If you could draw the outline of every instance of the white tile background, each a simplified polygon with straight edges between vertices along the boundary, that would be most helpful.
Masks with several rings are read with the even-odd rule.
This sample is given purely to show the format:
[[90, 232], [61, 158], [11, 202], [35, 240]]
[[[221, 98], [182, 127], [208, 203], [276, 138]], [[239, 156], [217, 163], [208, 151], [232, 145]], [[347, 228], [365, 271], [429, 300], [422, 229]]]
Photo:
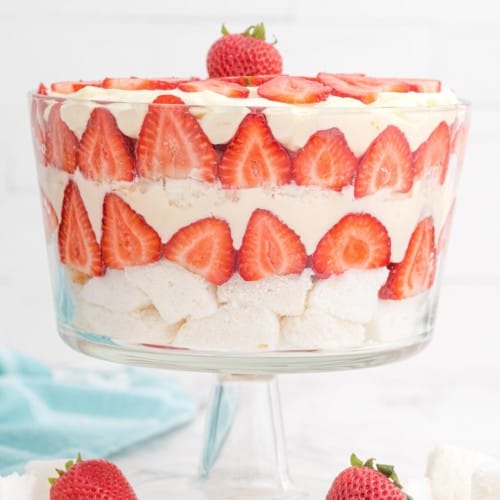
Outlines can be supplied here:
[[[277, 36], [286, 72], [311, 75], [319, 71], [355, 71], [390, 76], [438, 77], [473, 104], [469, 144], [449, 252], [435, 344], [415, 360], [375, 371], [384, 382], [409, 380], [409, 386], [436, 386], [435, 393], [441, 396], [450, 383], [457, 387], [469, 380], [475, 370], [482, 377], [496, 380], [497, 352], [500, 348], [500, 220], [500, 17], [493, 1], [458, 2], [454, 0], [392, 0], [336, 2], [321, 0], [255, 0], [243, 2], [217, 0], [172, 2], [164, 0], [88, 0], [81, 2], [62, 0], [19, 0], [0, 3], [0, 91], [1, 98], [0, 131], [0, 345], [16, 347], [51, 361], [76, 361], [80, 359], [57, 339], [50, 298], [28, 120], [27, 92], [41, 81], [99, 78], [110, 75], [204, 75], [206, 50], [218, 35], [222, 20], [235, 31], [261, 20], [266, 22], [269, 34]], [[486, 448], [488, 432], [476, 436], [464, 420], [453, 420], [452, 427], [435, 425], [439, 418], [451, 419], [465, 407], [459, 396], [441, 412], [443, 401], [427, 408], [427, 441], [438, 439], [437, 429], [453, 440]], [[351, 377], [344, 374], [338, 380], [362, 388], [364, 376]], [[489, 411], [486, 402], [475, 401], [475, 407]], [[321, 379], [325, 385], [335, 373]], [[293, 398], [291, 385], [284, 392]], [[500, 442], [493, 446], [500, 457]]]

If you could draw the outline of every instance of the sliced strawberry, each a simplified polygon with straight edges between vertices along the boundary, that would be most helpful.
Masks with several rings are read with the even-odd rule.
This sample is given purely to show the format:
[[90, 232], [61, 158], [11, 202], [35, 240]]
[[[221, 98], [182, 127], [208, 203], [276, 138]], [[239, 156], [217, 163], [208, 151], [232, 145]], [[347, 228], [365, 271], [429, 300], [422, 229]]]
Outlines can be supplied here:
[[136, 146], [137, 173], [142, 177], [152, 179], [157, 179], [166, 177], [183, 179], [188, 178], [209, 182], [215, 182], [217, 167], [217, 154], [213, 146], [194, 116], [190, 112], [181, 99], [170, 95], [163, 95], [156, 98], [150, 106], [143, 122]]
[[213, 217], [209, 217], [195, 222], [182, 228], [174, 234], [170, 240], [166, 243], [164, 251], [166, 259], [175, 262], [190, 271], [203, 277], [210, 282], [219, 285], [227, 281], [234, 272], [235, 254], [229, 225], [226, 221]]
[[325, 85], [329, 86], [331, 94], [340, 97], [350, 97], [361, 101], [366, 104], [373, 102], [378, 98], [379, 90], [363, 86], [361, 87], [356, 84], [347, 82], [341, 78], [342, 74], [320, 73], [316, 76], [318, 80]]
[[410, 148], [406, 138], [399, 128], [390, 125], [374, 139], [361, 159], [358, 168], [355, 178], [354, 193], [356, 198], [360, 198], [384, 189], [394, 192], [405, 193], [410, 191], [413, 185], [414, 175], [414, 168]]
[[158, 88], [157, 80], [134, 77], [124, 77], [116, 78], [108, 77], [103, 80], [102, 84], [103, 88], [107, 88], [121, 90], [153, 90]]
[[57, 228], [59, 224], [58, 217], [56, 212], [52, 204], [42, 189], [40, 187], [40, 193], [42, 205], [42, 210], [44, 227], [45, 231], [46, 240], [49, 241]]
[[290, 182], [291, 174], [291, 163], [287, 152], [275, 139], [267, 123], [267, 119], [263, 114], [255, 113], [250, 113], [242, 120], [236, 133], [226, 149], [221, 159], [218, 174], [223, 187], [228, 188], [248, 188], [262, 186], [273, 186], [286, 184]]
[[69, 173], [73, 173], [77, 167], [78, 149], [78, 139], [69, 127], [61, 118], [60, 111], [62, 103], [55, 103], [50, 110], [47, 123], [46, 134], [47, 158], [48, 163], [58, 169], [63, 170]]
[[144, 217], [136, 212], [123, 200], [117, 194], [107, 193], [104, 199], [103, 210], [101, 245], [103, 259], [106, 266], [117, 269], [122, 269], [127, 266], [144, 265], [157, 261], [161, 257], [162, 247], [161, 239], [155, 230], [145, 221]]
[[[418, 92], [431, 93], [436, 93], [441, 91], [442, 86], [441, 81], [432, 79], [416, 78], [403, 78], [402, 81], [410, 86], [410, 91]], [[398, 78], [394, 78], [391, 80], [399, 80]]]
[[134, 159], [130, 140], [119, 130], [116, 120], [112, 113], [104, 107], [93, 108], [79, 146], [79, 166], [82, 173], [85, 177], [98, 182], [115, 180], [122, 181], [133, 181], [135, 173]]
[[260, 85], [281, 75], [274, 74], [272, 75], [258, 75], [238, 76], [234, 76], [218, 77], [215, 79], [222, 81], [236, 83], [242, 86], [247, 87], [255, 87]]
[[442, 121], [433, 131], [426, 141], [420, 145], [414, 154], [415, 178], [419, 179], [426, 176], [435, 177], [438, 179], [440, 184], [444, 183], [448, 167], [450, 155], [450, 129], [446, 122]]
[[61, 262], [87, 275], [94, 276], [99, 276], [104, 273], [104, 269], [99, 245], [89, 219], [88, 214], [76, 183], [70, 180], [65, 188], [61, 216], [61, 221], [58, 234], [58, 242], [60, 258]]
[[64, 94], [69, 94], [77, 91], [83, 88], [88, 86], [101, 87], [103, 82], [101, 81], [85, 81], [82, 80], [78, 81], [70, 81], [56, 82], [51, 84], [51, 91]]
[[448, 213], [445, 221], [443, 225], [439, 234], [437, 246], [437, 254], [441, 253], [447, 246], [448, 243], [455, 206], [455, 200], [454, 200]]
[[403, 79], [393, 78], [377, 78], [364, 75], [348, 74], [335, 74], [335, 76], [352, 85], [358, 86], [361, 88], [371, 89], [377, 92], [409, 92], [412, 88], [410, 84]]
[[333, 274], [340, 274], [350, 269], [372, 269], [386, 266], [390, 261], [391, 242], [386, 228], [378, 219], [367, 213], [350, 213], [338, 221], [320, 240], [312, 257], [312, 268], [319, 277], [326, 278]]
[[412, 234], [403, 260], [399, 263], [390, 265], [390, 272], [386, 282], [379, 292], [379, 297], [383, 299], [389, 299], [398, 300], [418, 295], [431, 287], [434, 281], [436, 266], [436, 254], [434, 228], [432, 217], [428, 217], [420, 221]]
[[206, 80], [201, 80], [181, 83], [178, 88], [185, 92], [198, 92], [208, 90], [228, 97], [245, 98], [249, 96], [249, 90], [245, 87], [237, 83], [218, 80], [220, 79], [208, 79]]
[[299, 150], [293, 162], [292, 171], [295, 182], [299, 185], [315, 185], [339, 191], [351, 183], [358, 163], [357, 159], [349, 147], [342, 132], [336, 128], [318, 131], [310, 137], [305, 146]]
[[41, 82], [38, 87], [37, 92], [38, 94], [43, 95], [48, 95], [47, 88], [44, 83]]
[[200, 79], [194, 77], [190, 78], [168, 77], [160, 77], [152, 79], [156, 85], [156, 89], [165, 90], [169, 90], [173, 89], [178, 88], [181, 84], [189, 82], [197, 81]]
[[307, 260], [306, 250], [298, 235], [288, 226], [268, 210], [257, 209], [252, 213], [243, 237], [238, 259], [238, 270], [243, 279], [247, 281], [255, 281], [269, 276], [280, 275], [299, 274], [304, 270]]
[[330, 94], [331, 90], [329, 87], [319, 82], [304, 78], [282, 75], [267, 81], [259, 86], [257, 92], [259, 96], [275, 101], [297, 104], [313, 103], [326, 100]]

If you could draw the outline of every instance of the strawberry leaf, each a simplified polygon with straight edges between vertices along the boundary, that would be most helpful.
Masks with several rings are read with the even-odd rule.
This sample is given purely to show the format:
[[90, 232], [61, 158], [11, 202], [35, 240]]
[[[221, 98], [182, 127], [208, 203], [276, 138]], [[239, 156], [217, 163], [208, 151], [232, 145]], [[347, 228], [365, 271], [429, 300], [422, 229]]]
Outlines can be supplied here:
[[363, 462], [353, 453], [351, 455], [350, 461], [351, 465], [357, 467], [361, 467], [363, 466]]

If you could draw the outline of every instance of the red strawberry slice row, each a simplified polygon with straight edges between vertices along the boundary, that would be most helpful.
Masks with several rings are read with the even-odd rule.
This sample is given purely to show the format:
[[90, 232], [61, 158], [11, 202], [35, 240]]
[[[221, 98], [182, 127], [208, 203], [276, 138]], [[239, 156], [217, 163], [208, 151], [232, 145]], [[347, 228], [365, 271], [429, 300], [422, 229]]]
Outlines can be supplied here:
[[333, 128], [326, 130], [321, 130], [311, 136], [303, 148], [299, 150], [293, 162], [292, 168], [293, 178], [298, 185], [314, 185], [339, 191], [351, 183], [357, 167], [358, 161], [346, 142], [344, 135], [339, 129]]
[[371, 89], [378, 92], [409, 92], [412, 88], [410, 84], [406, 80], [398, 78], [377, 78], [364, 75], [346, 74], [336, 74], [337, 77], [352, 85], [358, 86], [362, 88]]
[[338, 74], [325, 73], [321, 72], [317, 76], [318, 81], [329, 87], [331, 94], [340, 97], [350, 97], [361, 101], [366, 104], [369, 104], [373, 102], [377, 99], [379, 92], [377, 89], [350, 83], [341, 78], [342, 75]]
[[425, 291], [431, 287], [434, 281], [436, 266], [435, 232], [432, 217], [428, 217], [420, 221], [412, 234], [403, 260], [399, 263], [391, 264], [388, 278], [386, 282], [379, 292], [380, 299], [390, 299], [397, 300], [415, 296]]
[[98, 80], [90, 81], [85, 81], [82, 80], [78, 81], [68, 81], [56, 82], [51, 84], [51, 91], [64, 94], [68, 94], [76, 92], [81, 89], [88, 86], [98, 87], [102, 87], [103, 82]]
[[447, 123], [442, 121], [433, 131], [427, 140], [421, 144], [414, 154], [415, 178], [418, 179], [428, 176], [432, 178], [437, 178], [440, 184], [443, 184], [446, 178], [450, 155], [451, 136], [449, 127]]
[[179, 84], [179, 89], [185, 92], [198, 92], [207, 90], [216, 93], [229, 97], [238, 98], [247, 98], [249, 94], [249, 90], [238, 83], [226, 81], [222, 81], [218, 79], [209, 79], [205, 80], [201, 80], [188, 82]]
[[102, 80], [102, 87], [105, 88], [121, 90], [169, 90], [177, 88], [181, 84], [192, 81], [197, 80], [197, 78], [188, 78], [166, 77], [150, 78], [128, 77], [113, 78], [109, 77]]
[[341, 274], [350, 269], [373, 269], [386, 266], [390, 261], [391, 243], [390, 238], [385, 227], [378, 219], [367, 213], [351, 213], [339, 220], [320, 240], [312, 257], [312, 268], [319, 277], [326, 278], [334, 274]]
[[44, 227], [46, 239], [48, 242], [58, 227], [59, 223], [58, 218], [56, 211], [46, 195], [40, 187], [40, 193], [42, 205], [42, 211]]
[[410, 191], [413, 185], [414, 177], [414, 169], [410, 147], [406, 138], [399, 128], [390, 125], [374, 139], [361, 159], [358, 168], [355, 178], [354, 189], [355, 198], [359, 198], [373, 194], [382, 189], [392, 192], [406, 193]]
[[135, 174], [135, 167], [131, 141], [119, 129], [114, 115], [107, 109], [103, 107], [99, 107], [92, 110], [87, 125], [80, 142], [78, 154], [80, 170], [85, 177], [98, 182], [115, 180], [120, 181], [133, 181]]
[[212, 284], [221, 285], [233, 275], [235, 263], [235, 253], [229, 225], [226, 221], [214, 217], [210, 217], [195, 222], [178, 230], [166, 244], [164, 250], [165, 258], [180, 265], [186, 269], [203, 277]]
[[276, 275], [300, 274], [304, 270], [307, 260], [306, 250], [298, 235], [270, 211], [257, 208], [250, 217], [242, 242], [238, 257], [238, 269], [242, 278], [247, 281], [253, 281]]
[[281, 75], [277, 74], [273, 74], [269, 75], [255, 75], [235, 76], [231, 76], [219, 77], [215, 79], [222, 81], [236, 83], [242, 86], [247, 87], [256, 87], [266, 82], [275, 78]]
[[136, 166], [139, 176], [150, 179], [171, 178], [185, 179], [190, 178], [207, 182], [215, 182], [217, 167], [217, 154], [213, 146], [196, 119], [190, 112], [181, 99], [170, 95], [163, 95], [156, 98], [149, 107], [141, 128], [136, 146]]
[[107, 193], [104, 199], [103, 212], [101, 246], [104, 263], [110, 268], [121, 269], [128, 266], [143, 265], [157, 261], [161, 257], [162, 249], [161, 239], [157, 233], [146, 221], [143, 216], [134, 211], [124, 200], [114, 193]]
[[257, 92], [259, 96], [270, 100], [294, 104], [303, 104], [319, 102], [326, 100], [330, 94], [331, 88], [317, 81], [312, 80], [300, 77], [295, 77], [283, 75], [272, 79], [264, 83], [259, 86]]
[[104, 269], [101, 256], [100, 248], [90, 222], [88, 214], [76, 183], [70, 180], [65, 188], [61, 216], [61, 221], [58, 234], [58, 242], [60, 258], [61, 262], [82, 273], [92, 276], [99, 276], [104, 274]]
[[69, 173], [73, 173], [77, 167], [78, 155], [78, 139], [69, 127], [62, 119], [60, 113], [62, 103], [57, 103], [52, 106], [49, 113], [46, 130], [47, 162], [51, 165], [58, 169], [63, 170]]
[[223, 187], [228, 188], [247, 188], [263, 186], [276, 186], [289, 183], [291, 176], [291, 162], [287, 152], [274, 137], [267, 123], [267, 119], [263, 114], [255, 113], [249, 113], [241, 122], [235, 135], [229, 144], [221, 159], [218, 172], [219, 178]]

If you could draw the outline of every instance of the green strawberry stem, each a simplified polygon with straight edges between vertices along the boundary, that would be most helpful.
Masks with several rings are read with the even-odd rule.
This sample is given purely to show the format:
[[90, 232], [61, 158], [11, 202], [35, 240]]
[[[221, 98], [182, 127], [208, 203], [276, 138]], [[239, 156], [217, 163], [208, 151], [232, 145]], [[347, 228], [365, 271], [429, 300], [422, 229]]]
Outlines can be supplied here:
[[79, 452], [77, 458], [75, 461], [71, 460], [68, 460], [65, 464], [65, 470], [63, 470], [56, 468], [56, 473], [57, 471], [58, 477], [56, 478], [52, 477], [47, 479], [52, 486], [60, 477], [61, 477], [76, 463], [82, 462], [82, 458], [80, 453]]
[[[266, 40], [266, 36], [264, 23], [262, 22], [255, 25], [250, 25], [245, 31], [241, 33], [242, 35], [257, 39], [264, 41]], [[221, 30], [223, 36], [229, 35], [231, 34], [223, 23]]]

